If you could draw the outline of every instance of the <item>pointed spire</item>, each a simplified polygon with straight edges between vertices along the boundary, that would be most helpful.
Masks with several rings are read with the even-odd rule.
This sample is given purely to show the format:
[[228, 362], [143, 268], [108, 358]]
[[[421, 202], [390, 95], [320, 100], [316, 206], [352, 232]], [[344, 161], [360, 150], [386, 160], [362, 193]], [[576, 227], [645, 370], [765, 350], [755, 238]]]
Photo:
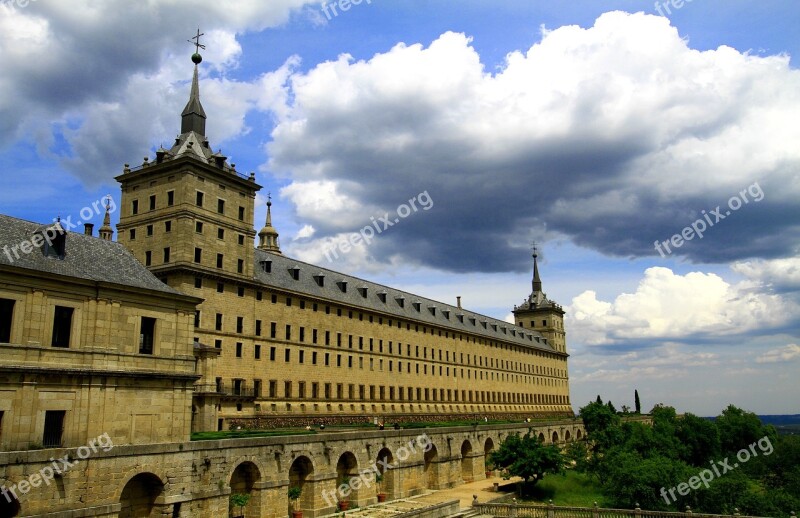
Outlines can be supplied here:
[[102, 226], [99, 230], [99, 237], [104, 240], [110, 241], [112, 240], [113, 230], [111, 226], [110, 213], [110, 203], [111, 199], [110, 195], [106, 197], [106, 210]]
[[200, 135], [205, 136], [206, 115], [200, 101], [198, 70], [198, 66], [202, 61], [202, 57], [199, 53], [199, 49], [205, 49], [205, 46], [199, 43], [200, 36], [204, 35], [198, 29], [197, 35], [191, 39], [196, 41], [188, 41], [196, 46], [196, 51], [192, 56], [192, 60], [195, 65], [189, 100], [182, 113], [181, 133], [184, 134], [193, 131]]
[[282, 254], [280, 248], [278, 239], [279, 235], [276, 229], [272, 226], [271, 209], [272, 204], [271, 199], [271, 193], [268, 194], [266, 224], [259, 232], [259, 239], [260, 241], [258, 247], [259, 249], [279, 254]]
[[539, 275], [537, 257], [538, 259], [538, 249], [534, 243], [533, 252], [534, 265], [533, 268], [533, 275], [532, 288], [534, 293], [542, 291], [542, 283]]

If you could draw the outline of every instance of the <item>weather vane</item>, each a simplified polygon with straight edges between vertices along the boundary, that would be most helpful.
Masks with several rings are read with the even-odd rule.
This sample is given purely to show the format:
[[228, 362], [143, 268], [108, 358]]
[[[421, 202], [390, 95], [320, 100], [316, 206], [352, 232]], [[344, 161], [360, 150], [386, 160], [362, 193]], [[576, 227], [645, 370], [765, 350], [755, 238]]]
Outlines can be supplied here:
[[531, 246], [532, 246], [533, 255], [535, 256], [538, 255], [538, 249], [536, 241], [533, 241]]
[[199, 52], [200, 49], [206, 50], [206, 46], [200, 43], [200, 37], [204, 35], [204, 33], [201, 33], [198, 27], [196, 36], [186, 41], [188, 42], [196, 47], [196, 52], [192, 56], [192, 60], [196, 65], [202, 62], [202, 57]]

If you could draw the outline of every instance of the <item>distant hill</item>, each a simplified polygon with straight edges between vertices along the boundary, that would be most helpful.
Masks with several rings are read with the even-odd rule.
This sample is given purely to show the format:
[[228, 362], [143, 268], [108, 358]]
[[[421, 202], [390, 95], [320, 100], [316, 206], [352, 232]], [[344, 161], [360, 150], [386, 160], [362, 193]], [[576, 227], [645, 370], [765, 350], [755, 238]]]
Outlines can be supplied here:
[[791, 435], [800, 435], [800, 414], [793, 415], [765, 415], [767, 416], [758, 415], [759, 419], [765, 424], [770, 424], [774, 426], [780, 434]]

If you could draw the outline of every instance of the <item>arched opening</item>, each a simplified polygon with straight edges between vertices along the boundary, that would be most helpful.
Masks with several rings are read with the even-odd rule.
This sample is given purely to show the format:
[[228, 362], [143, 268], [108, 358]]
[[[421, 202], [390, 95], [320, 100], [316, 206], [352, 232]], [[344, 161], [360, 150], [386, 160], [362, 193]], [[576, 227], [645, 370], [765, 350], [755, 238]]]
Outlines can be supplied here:
[[[339, 458], [337, 462], [336, 471], [337, 476], [336, 480], [337, 492], [337, 496], [340, 500], [349, 501], [358, 501], [358, 490], [353, 490], [350, 486], [350, 479], [359, 476], [357, 459], [353, 453], [349, 452], [344, 452]], [[344, 492], [341, 491], [342, 485], [348, 486]]]
[[395, 494], [395, 469], [391, 469], [394, 465], [394, 458], [391, 452], [388, 448], [383, 448], [378, 453], [376, 461], [376, 465], [382, 478], [376, 489], [377, 493], [386, 495], [386, 499], [392, 499], [396, 498]]
[[[313, 494], [313, 483], [307, 481], [308, 477], [313, 474], [314, 470], [313, 464], [307, 456], [299, 456], [292, 463], [289, 470], [289, 488], [298, 487], [301, 491], [301, 495], [297, 502], [297, 510], [301, 510], [307, 507], [313, 508], [314, 495]], [[289, 515], [291, 515], [291, 511], [294, 510], [292, 502], [288, 502]]]
[[559, 440], [559, 437], [557, 432], [555, 430], [552, 434], [552, 442], [553, 444], [557, 444]]
[[252, 462], [247, 461], [238, 465], [232, 474], [230, 480], [231, 495], [249, 495], [250, 499], [244, 508], [232, 506], [233, 516], [247, 516], [249, 513], [245, 510], [260, 509], [260, 496], [259, 492], [254, 490], [255, 484], [260, 481], [261, 477], [258, 467]]
[[438, 456], [438, 452], [435, 446], [432, 443], [430, 449], [424, 453], [424, 475], [423, 479], [429, 489], [438, 489], [438, 464], [437, 460]]
[[466, 482], [475, 482], [475, 475], [472, 470], [472, 444], [468, 441], [461, 442], [461, 478]]
[[546, 439], [545, 440], [545, 435], [542, 433], [540, 433], [538, 437], [540, 443], [544, 443]]
[[120, 499], [121, 508], [119, 518], [148, 518], [152, 516], [159, 516], [161, 513], [155, 510], [155, 501], [162, 494], [164, 489], [164, 485], [160, 478], [151, 473], [140, 473], [130, 479], [124, 487]]
[[494, 448], [494, 443], [491, 438], [487, 438], [484, 444], [484, 470], [486, 471], [487, 477], [490, 476], [489, 472], [494, 470], [494, 466], [492, 464], [490, 460], [490, 456]]
[[568, 429], [565, 433], [565, 441], [567, 442], [571, 442], [572, 437], [570, 432]]
[[[0, 496], [0, 518], [13, 518], [19, 516], [21, 513], [21, 505], [14, 495], [9, 492], [6, 492]], [[3, 484], [4, 488], [12, 484]]]
[[582, 438], [582, 432], [579, 428], [576, 433], [576, 438], [577, 440], [581, 440]]

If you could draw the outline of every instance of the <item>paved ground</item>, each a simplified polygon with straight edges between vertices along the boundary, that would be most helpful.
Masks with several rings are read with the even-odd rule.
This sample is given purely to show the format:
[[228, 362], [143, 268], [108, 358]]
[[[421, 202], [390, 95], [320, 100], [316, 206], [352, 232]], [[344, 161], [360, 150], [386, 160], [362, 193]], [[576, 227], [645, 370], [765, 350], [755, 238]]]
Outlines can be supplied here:
[[[440, 503], [459, 499], [461, 510], [468, 510], [473, 500], [473, 495], [477, 495], [479, 502], [486, 502], [499, 497], [505, 493], [495, 493], [493, 484], [497, 482], [502, 488], [520, 479], [505, 480], [499, 477], [487, 479], [462, 485], [454, 488], [429, 492], [413, 497], [393, 501], [368, 507], [346, 512], [346, 516], [350, 518], [389, 518], [405, 512]], [[341, 516], [340, 512], [329, 516]]]

